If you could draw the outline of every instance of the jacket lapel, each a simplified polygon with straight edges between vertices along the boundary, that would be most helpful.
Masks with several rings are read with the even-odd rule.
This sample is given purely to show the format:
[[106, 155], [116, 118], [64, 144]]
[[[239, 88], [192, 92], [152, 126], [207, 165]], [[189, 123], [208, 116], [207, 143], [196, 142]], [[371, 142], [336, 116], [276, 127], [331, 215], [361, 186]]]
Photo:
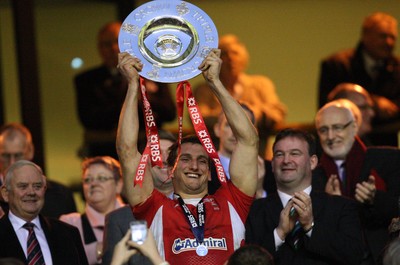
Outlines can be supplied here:
[[8, 215], [5, 215], [0, 221], [0, 238], [1, 242], [0, 244], [1, 252], [13, 257], [15, 257], [21, 260], [26, 260], [26, 257], [24, 253], [21, 245], [16, 234], [12, 225], [8, 217]]

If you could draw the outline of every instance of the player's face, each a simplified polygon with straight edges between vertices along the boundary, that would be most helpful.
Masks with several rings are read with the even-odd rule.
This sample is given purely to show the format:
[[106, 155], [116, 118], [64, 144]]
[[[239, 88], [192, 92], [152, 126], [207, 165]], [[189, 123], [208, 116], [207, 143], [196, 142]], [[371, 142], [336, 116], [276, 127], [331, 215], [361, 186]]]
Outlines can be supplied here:
[[38, 215], [44, 204], [44, 199], [46, 187], [45, 177], [34, 167], [30, 165], [25, 165], [15, 170], [10, 183], [10, 189], [6, 191], [4, 187], [2, 193], [4, 198], [9, 204], [10, 210], [17, 216], [27, 221], [34, 219]]
[[273, 152], [272, 167], [274, 173], [278, 188], [283, 191], [296, 189], [297, 190], [303, 189], [311, 185], [311, 170], [314, 169], [317, 163], [317, 159], [315, 155], [310, 157], [308, 149], [308, 143], [304, 140], [294, 137], [287, 137], [278, 141], [276, 144]]
[[338, 108], [333, 106], [324, 110], [318, 114], [316, 121], [316, 127], [320, 140], [322, 148], [326, 154], [334, 159], [340, 159], [344, 160], [351, 149], [354, 142], [357, 131], [357, 125], [348, 109]]
[[181, 147], [181, 154], [176, 168], [173, 176], [174, 186], [175, 192], [181, 195], [196, 195], [204, 193], [207, 193], [208, 187], [208, 182], [210, 179], [210, 172], [208, 155], [202, 145], [195, 143], [184, 143]]

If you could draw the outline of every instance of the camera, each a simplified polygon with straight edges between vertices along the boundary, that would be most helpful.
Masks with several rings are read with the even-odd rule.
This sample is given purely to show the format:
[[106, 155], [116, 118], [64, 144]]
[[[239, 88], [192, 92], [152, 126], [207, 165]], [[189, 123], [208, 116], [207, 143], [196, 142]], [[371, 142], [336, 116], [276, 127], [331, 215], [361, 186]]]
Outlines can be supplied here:
[[131, 239], [131, 240], [139, 244], [143, 244], [147, 237], [147, 222], [144, 220], [136, 220], [131, 222], [130, 221]]

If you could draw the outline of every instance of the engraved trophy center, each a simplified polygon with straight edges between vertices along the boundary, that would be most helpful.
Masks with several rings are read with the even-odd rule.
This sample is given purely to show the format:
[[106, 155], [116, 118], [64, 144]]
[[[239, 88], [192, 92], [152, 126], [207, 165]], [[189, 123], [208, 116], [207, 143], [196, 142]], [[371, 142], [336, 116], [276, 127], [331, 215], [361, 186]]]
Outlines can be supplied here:
[[173, 60], [177, 58], [182, 48], [182, 44], [180, 40], [180, 39], [173, 35], [164, 35], [159, 38], [156, 44], [156, 49], [161, 59], [166, 60]]
[[135, 9], [124, 21], [118, 39], [120, 51], [127, 52], [141, 60], [144, 66], [140, 75], [146, 78], [157, 82], [172, 83], [187, 80], [196, 76], [201, 73], [198, 67], [211, 50], [218, 47], [218, 34], [215, 26], [212, 21], [204, 11], [193, 5], [184, 1], [170, 0], [151, 1]]
[[161, 67], [170, 68], [179, 66], [192, 59], [197, 51], [199, 41], [197, 33], [193, 26], [183, 20], [176, 17], [170, 17], [166, 18], [162, 18], [150, 20], [141, 30], [139, 37], [139, 45], [142, 55], [149, 61]]

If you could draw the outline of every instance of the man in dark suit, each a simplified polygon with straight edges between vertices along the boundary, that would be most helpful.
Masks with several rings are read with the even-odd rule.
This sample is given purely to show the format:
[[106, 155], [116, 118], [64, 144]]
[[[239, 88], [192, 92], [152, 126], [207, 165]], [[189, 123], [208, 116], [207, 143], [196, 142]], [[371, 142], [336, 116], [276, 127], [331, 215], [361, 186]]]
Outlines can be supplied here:
[[[79, 155], [83, 157], [87, 157], [108, 155], [118, 159], [115, 148], [116, 132], [120, 111], [126, 95], [128, 85], [117, 70], [119, 48], [118, 45], [118, 36], [121, 26], [121, 22], [110, 22], [103, 26], [99, 31], [97, 37], [97, 46], [102, 62], [100, 66], [95, 67], [77, 75], [74, 80], [75, 84], [78, 115], [80, 121], [84, 128], [84, 142]], [[147, 95], [159, 129], [163, 123], [174, 120], [176, 115], [176, 108], [171, 96], [168, 84], [156, 83], [149, 80], [145, 80]], [[140, 114], [140, 129], [144, 128], [144, 122], [141, 103], [139, 110]], [[141, 130], [141, 142], [145, 142], [145, 135], [144, 130]]]
[[[9, 166], [19, 160], [28, 160], [32, 161], [34, 158], [34, 146], [31, 134], [28, 128], [19, 123], [7, 123], [0, 128], [0, 181], [2, 178], [4, 173]], [[58, 182], [47, 179], [47, 187], [45, 197], [45, 203], [40, 213], [45, 216], [57, 218], [63, 214], [74, 212], [76, 212], [76, 206], [72, 192], [68, 187]], [[6, 212], [8, 208], [7, 204], [0, 197], [1, 208]]]
[[[46, 178], [43, 174], [41, 168], [32, 162], [25, 160], [20, 160], [11, 165], [7, 171], [5, 178], [5, 182], [1, 189], [2, 196], [9, 205], [9, 213], [0, 219], [0, 257], [13, 257], [30, 264], [43, 264], [72, 265], [88, 264], [87, 260], [79, 233], [77, 229], [69, 225], [55, 219], [44, 217], [39, 214], [44, 204], [44, 199], [46, 187]], [[32, 254], [36, 256], [36, 261], [30, 261], [32, 249], [36, 251]], [[31, 226], [30, 230], [27, 226]]]
[[[388, 14], [377, 12], [365, 18], [362, 28], [360, 41], [356, 49], [347, 50], [336, 53], [323, 60], [321, 66], [319, 88], [319, 107], [321, 107], [326, 103], [329, 92], [338, 84], [344, 82], [348, 82], [357, 84], [365, 88], [371, 95], [374, 102], [375, 118], [373, 121], [375, 128], [379, 126], [383, 127], [387, 124], [399, 120], [400, 94], [400, 59], [393, 54], [398, 33], [396, 19]], [[375, 145], [390, 145], [397, 146], [397, 130], [389, 133], [372, 135], [371, 141]]]
[[289, 264], [296, 265], [359, 265], [362, 258], [363, 250], [361, 226], [357, 212], [356, 204], [350, 200], [337, 196], [331, 196], [322, 192], [316, 192], [311, 185], [312, 179], [312, 170], [317, 166], [316, 145], [314, 138], [308, 133], [292, 129], [285, 129], [277, 134], [273, 149], [272, 167], [277, 185], [277, 193], [271, 194], [266, 198], [256, 200], [252, 206], [246, 224], [246, 242], [260, 245], [268, 250], [273, 256], [277, 265], [285, 265]]
[[324, 190], [330, 194], [339, 195], [355, 199], [359, 205], [365, 237], [374, 264], [378, 264], [379, 257], [389, 239], [388, 226], [393, 218], [398, 216], [399, 210], [400, 182], [400, 150], [396, 148], [384, 147], [366, 147], [357, 135], [360, 122], [356, 117], [360, 117], [359, 111], [353, 103], [345, 99], [339, 99], [326, 104], [318, 111], [315, 121], [317, 131], [323, 151], [318, 168], [323, 174], [313, 180], [313, 187], [319, 190]]

